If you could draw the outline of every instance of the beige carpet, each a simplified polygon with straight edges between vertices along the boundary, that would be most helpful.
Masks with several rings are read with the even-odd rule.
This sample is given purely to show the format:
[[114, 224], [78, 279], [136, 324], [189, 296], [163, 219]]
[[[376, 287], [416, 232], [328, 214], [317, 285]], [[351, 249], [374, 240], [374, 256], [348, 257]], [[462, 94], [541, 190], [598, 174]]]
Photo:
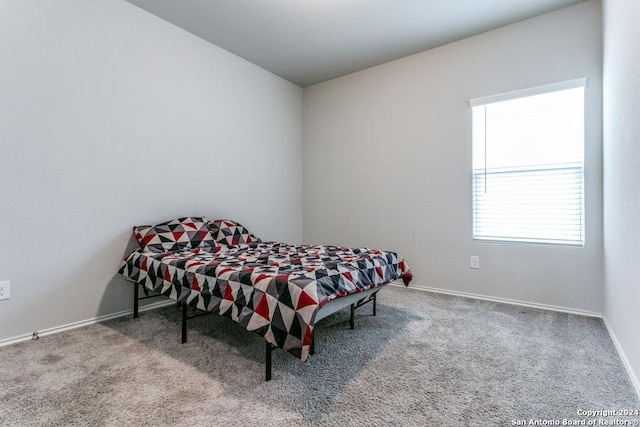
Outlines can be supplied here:
[[391, 286], [380, 293], [377, 317], [372, 317], [370, 305], [356, 313], [356, 330], [348, 329], [348, 309], [324, 319], [316, 330], [316, 354], [306, 364], [279, 350], [273, 353], [273, 381], [264, 382], [264, 340], [222, 317], [206, 316], [190, 321], [188, 344], [179, 344], [179, 310], [172, 306], [141, 314], [140, 319], [123, 318], [11, 346], [0, 348], [0, 426], [316, 426], [441, 426], [514, 426], [514, 420], [594, 420], [576, 411], [640, 408], [630, 381], [601, 320], [591, 318], [434, 294]]

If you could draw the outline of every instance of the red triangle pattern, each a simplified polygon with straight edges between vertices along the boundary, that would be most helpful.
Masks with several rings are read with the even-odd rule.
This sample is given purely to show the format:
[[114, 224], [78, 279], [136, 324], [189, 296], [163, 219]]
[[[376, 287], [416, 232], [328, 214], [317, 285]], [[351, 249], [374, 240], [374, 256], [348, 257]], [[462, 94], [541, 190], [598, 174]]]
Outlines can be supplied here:
[[307, 327], [304, 334], [303, 342], [303, 346], [309, 346], [312, 344], [313, 340], [313, 330], [311, 327]]
[[225, 292], [224, 299], [233, 302], [235, 299], [232, 292], [232, 288], [228, 283], [225, 290]]
[[297, 310], [299, 310], [307, 306], [317, 304], [317, 303], [313, 298], [303, 291], [300, 295], [296, 309]]
[[255, 309], [254, 308], [255, 313], [270, 321], [269, 308], [267, 297], [266, 295], [263, 295], [260, 301]]
[[197, 291], [197, 292], [201, 292], [201, 289], [198, 282], [197, 277], [194, 273], [193, 278], [193, 280], [191, 285], [191, 289]]
[[343, 272], [342, 275], [348, 280], [353, 283], [353, 278], [350, 272]]

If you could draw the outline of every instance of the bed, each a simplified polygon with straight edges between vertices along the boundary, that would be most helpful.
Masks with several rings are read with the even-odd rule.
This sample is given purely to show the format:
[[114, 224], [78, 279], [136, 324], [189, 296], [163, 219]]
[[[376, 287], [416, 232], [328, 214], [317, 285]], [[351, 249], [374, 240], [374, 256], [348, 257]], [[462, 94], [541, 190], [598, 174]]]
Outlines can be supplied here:
[[[201, 310], [198, 315], [212, 313], [230, 318], [246, 329], [264, 337], [266, 344], [266, 380], [271, 379], [271, 351], [277, 347], [305, 361], [314, 351], [314, 327], [319, 320], [342, 308], [351, 307], [351, 328], [354, 326], [354, 309], [372, 301], [375, 316], [377, 293], [384, 285], [396, 280], [402, 280], [407, 286], [412, 278], [408, 265], [397, 253], [365, 248], [350, 248], [320, 245], [296, 245], [277, 242], [263, 242], [237, 222], [229, 220], [209, 221], [202, 217], [187, 217], [149, 226], [134, 227], [134, 235], [140, 246], [123, 260], [119, 271], [126, 279], [135, 283], [134, 302], [134, 317], [138, 317], [138, 300], [163, 295], [177, 301], [182, 308], [182, 342], [187, 340], [187, 306]], [[140, 296], [140, 288], [144, 291], [144, 296]]]

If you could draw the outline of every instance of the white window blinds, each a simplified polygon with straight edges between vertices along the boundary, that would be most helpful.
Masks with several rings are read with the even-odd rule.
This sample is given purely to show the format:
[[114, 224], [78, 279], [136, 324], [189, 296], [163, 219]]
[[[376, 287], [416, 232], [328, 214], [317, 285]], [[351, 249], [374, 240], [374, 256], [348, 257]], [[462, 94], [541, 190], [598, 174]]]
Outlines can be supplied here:
[[584, 246], [584, 90], [586, 79], [579, 79], [471, 101], [473, 116], [473, 238], [477, 240], [530, 243], [541, 243]]

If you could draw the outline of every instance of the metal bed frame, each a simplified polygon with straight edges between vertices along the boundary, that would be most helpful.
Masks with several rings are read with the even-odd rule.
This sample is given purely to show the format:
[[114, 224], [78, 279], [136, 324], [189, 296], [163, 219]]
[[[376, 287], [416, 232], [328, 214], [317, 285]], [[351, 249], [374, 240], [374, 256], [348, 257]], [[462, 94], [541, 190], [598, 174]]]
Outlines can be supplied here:
[[[318, 310], [315, 317], [315, 324], [326, 317], [338, 311], [350, 306], [350, 326], [351, 330], [355, 329], [355, 310], [371, 302], [373, 315], [376, 316], [377, 302], [377, 293], [382, 289], [382, 285], [374, 288], [332, 300], [329, 301]], [[141, 285], [132, 281], [134, 284], [134, 301], [133, 318], [139, 318], [139, 301], [151, 298], [165, 296], [167, 295], [157, 294], [150, 295], [148, 289]], [[187, 343], [187, 320], [214, 313], [206, 311], [188, 316], [188, 304], [177, 301], [178, 307], [182, 309], [181, 326], [181, 343]], [[272, 374], [272, 351], [278, 348], [265, 340], [265, 381], [271, 380]], [[311, 355], [315, 354], [315, 330], [310, 350]], [[139, 287], [142, 286], [145, 296], [140, 296]]]

